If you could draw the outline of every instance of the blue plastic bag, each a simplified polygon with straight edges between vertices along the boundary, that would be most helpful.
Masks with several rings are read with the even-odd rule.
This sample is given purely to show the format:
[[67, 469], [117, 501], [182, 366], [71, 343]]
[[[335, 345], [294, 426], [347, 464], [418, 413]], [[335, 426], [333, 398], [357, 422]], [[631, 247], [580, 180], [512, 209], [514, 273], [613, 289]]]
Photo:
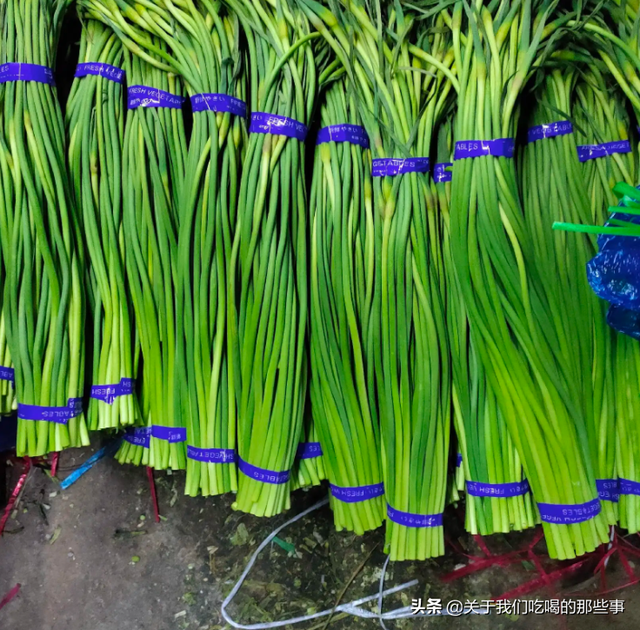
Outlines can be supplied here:
[[607, 323], [618, 332], [628, 335], [636, 339], [640, 340], [640, 311], [636, 310], [627, 309], [623, 307], [615, 305], [611, 305], [607, 314]]
[[[640, 238], [636, 237], [609, 235], [598, 236], [599, 253], [587, 263], [587, 278], [596, 295], [611, 303], [607, 318], [608, 323], [616, 330], [640, 340]], [[626, 214], [622, 212], [611, 214], [611, 219], [618, 219], [640, 224], [640, 216]], [[622, 201], [619, 205], [623, 207]]]

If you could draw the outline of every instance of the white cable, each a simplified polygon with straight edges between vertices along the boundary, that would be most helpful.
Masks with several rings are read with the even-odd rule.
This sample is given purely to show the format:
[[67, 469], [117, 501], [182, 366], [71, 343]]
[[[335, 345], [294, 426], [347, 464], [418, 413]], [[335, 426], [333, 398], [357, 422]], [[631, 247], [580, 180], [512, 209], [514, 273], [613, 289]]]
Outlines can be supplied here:
[[418, 584], [418, 580], [413, 580], [370, 596], [365, 597], [317, 613], [269, 623], [259, 623], [246, 625], [235, 622], [230, 616], [226, 609], [238, 592], [261, 552], [281, 531], [311, 513], [327, 504], [329, 500], [325, 498], [281, 525], [268, 535], [255, 551], [237, 582], [222, 604], [221, 613], [227, 623], [239, 630], [266, 630], [309, 621], [331, 615], [336, 612], [342, 612], [362, 618], [381, 618], [380, 612], [376, 613], [359, 609], [361, 605], [388, 595], [407, 589]]
[[[610, 528], [610, 532], [609, 543], [607, 549], [608, 552], [612, 549], [615, 535], [615, 526], [611, 525]], [[608, 564], [611, 557], [612, 556], [610, 556], [605, 559], [604, 564], [604, 569], [606, 569]]]
[[384, 622], [383, 617], [383, 605], [384, 583], [387, 567], [389, 563], [390, 559], [390, 555], [387, 555], [382, 571], [380, 579], [379, 588], [378, 602], [379, 622], [383, 630], [388, 630]]
[[[378, 594], [371, 595], [312, 614], [279, 621], [246, 625], [235, 622], [230, 616], [226, 609], [237, 594], [255, 563], [259, 555], [276, 536], [284, 529], [316, 510], [326, 505], [330, 499], [325, 498], [281, 525], [268, 535], [254, 552], [240, 577], [221, 605], [221, 614], [227, 623], [238, 630], [268, 630], [309, 621], [339, 613], [345, 613], [352, 616], [369, 619], [377, 619], [383, 628], [387, 630], [383, 620], [393, 620], [426, 616], [451, 616], [447, 610], [426, 614], [416, 614], [412, 607], [405, 606], [383, 613], [382, 604], [384, 597], [407, 589], [419, 583], [417, 579], [412, 580], [391, 588], [383, 590], [386, 571], [391, 556], [387, 556], [382, 572]], [[375, 600], [378, 604], [378, 612], [373, 612], [359, 608], [364, 604]], [[470, 614], [489, 614], [488, 611], [470, 610]]]

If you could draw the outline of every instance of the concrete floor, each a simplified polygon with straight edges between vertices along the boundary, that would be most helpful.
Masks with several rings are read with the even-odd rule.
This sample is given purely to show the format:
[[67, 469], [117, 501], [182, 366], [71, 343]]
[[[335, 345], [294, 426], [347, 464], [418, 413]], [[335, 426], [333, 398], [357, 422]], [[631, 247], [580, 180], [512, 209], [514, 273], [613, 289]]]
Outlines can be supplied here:
[[[325, 495], [322, 488], [296, 493], [290, 513], [271, 519], [260, 519], [231, 510], [232, 497], [189, 498], [182, 495], [182, 474], [156, 474], [160, 510], [166, 520], [155, 524], [145, 470], [104, 459], [64, 492], [41, 468], [32, 472], [18, 510], [9, 521], [0, 545], [0, 598], [18, 582], [22, 585], [19, 596], [0, 611], [0, 630], [219, 630], [229, 627], [220, 616], [220, 604], [241, 573], [249, 556], [272, 529]], [[347, 585], [342, 601], [349, 601], [376, 592], [383, 559], [381, 530], [360, 537], [335, 532], [327, 506], [281, 533], [282, 545], [273, 544], [264, 552], [230, 610], [235, 620], [246, 624], [276, 620], [332, 607]], [[450, 549], [444, 558], [422, 563], [395, 563], [388, 572], [388, 587], [417, 577], [420, 583], [405, 594], [385, 599], [385, 608], [409, 604], [412, 597], [434, 597], [446, 600], [487, 599], [536, 576], [529, 566], [517, 564], [506, 569], [495, 567], [444, 585], [439, 577], [466, 561]], [[565, 617], [542, 615], [413, 619], [387, 623], [387, 628], [457, 628], [539, 630], [582, 630], [637, 627], [640, 616], [640, 585], [606, 596], [625, 600], [625, 612], [621, 615]], [[331, 630], [370, 630], [381, 627], [377, 621], [335, 617], [330, 624]], [[58, 478], [63, 478], [90, 455], [92, 448], [63, 453]], [[598, 583], [585, 572], [578, 577], [579, 584], [562, 586], [592, 594]], [[489, 545], [509, 549], [518, 535], [490, 538]], [[469, 536], [452, 532], [474, 554], [477, 549]], [[610, 568], [611, 583], [621, 583], [623, 577], [614, 562]], [[10, 488], [20, 472], [18, 465], [10, 473]], [[295, 627], [323, 629], [324, 622]], [[548, 600], [551, 595], [543, 590], [533, 596]]]

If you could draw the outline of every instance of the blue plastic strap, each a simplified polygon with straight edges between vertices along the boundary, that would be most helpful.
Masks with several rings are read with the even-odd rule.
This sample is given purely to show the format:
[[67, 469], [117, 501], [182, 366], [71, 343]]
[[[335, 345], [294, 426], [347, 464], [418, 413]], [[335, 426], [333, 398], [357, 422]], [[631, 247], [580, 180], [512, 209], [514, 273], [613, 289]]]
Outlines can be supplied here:
[[0, 66], [0, 84], [19, 81], [28, 82], [35, 82], [55, 86], [53, 70], [49, 67], [35, 64], [23, 63], [5, 63]]
[[440, 527], [443, 523], [443, 515], [442, 513], [430, 515], [416, 514], [397, 510], [387, 503], [387, 515], [390, 520], [395, 523], [406, 527], [415, 528]]
[[191, 96], [190, 100], [192, 105], [192, 112], [199, 112], [207, 111], [220, 112], [227, 112], [233, 115], [242, 117], [246, 117], [247, 110], [247, 106], [245, 102], [235, 97], [224, 94], [212, 93], [203, 93]]
[[502, 498], [510, 498], [527, 494], [530, 490], [528, 481], [526, 479], [519, 482], [496, 483], [496, 484], [471, 481], [466, 482], [467, 493], [472, 496]]
[[160, 108], [181, 109], [185, 98], [159, 89], [145, 86], [136, 85], [128, 87], [128, 98], [127, 105], [130, 110], [141, 107], [146, 108]]
[[88, 62], [86, 63], [79, 63], [76, 68], [75, 78], [82, 78], [90, 75], [99, 76], [119, 84], [123, 83], [125, 74], [125, 70], [109, 64], [97, 62]]
[[330, 483], [330, 488], [332, 497], [344, 503], [357, 503], [376, 498], [384, 495], [384, 484], [380, 483], [368, 485], [351, 487], [342, 487]]
[[596, 479], [596, 486], [600, 500], [604, 500], [616, 503], [619, 501], [620, 487], [619, 479]]
[[186, 428], [174, 427], [169, 427], [157, 425], [152, 425], [151, 432], [152, 437], [172, 443], [186, 442], [187, 435]]
[[307, 442], [305, 443], [300, 443], [298, 447], [296, 456], [298, 460], [307, 459], [321, 457], [323, 453], [320, 442]]
[[528, 142], [534, 142], [538, 140], [565, 135], [573, 133], [573, 127], [571, 122], [567, 120], [562, 120], [529, 128], [528, 133]]
[[82, 414], [82, 398], [69, 398], [67, 406], [61, 407], [53, 407], [33, 405], [18, 403], [18, 418], [24, 420], [54, 422], [52, 423], [67, 425], [70, 419], [74, 418]]
[[342, 143], [340, 142], [346, 142], [360, 146], [368, 149], [370, 145], [368, 136], [364, 127], [358, 125], [346, 124], [331, 125], [323, 128], [318, 132], [316, 143], [317, 145], [330, 142]]
[[619, 478], [619, 491], [620, 495], [633, 495], [640, 496], [640, 482]]
[[13, 384], [15, 381], [15, 374], [14, 369], [10, 367], [0, 366], [0, 380], [4, 380], [9, 381]]
[[429, 158], [423, 157], [415, 158], [377, 158], [372, 160], [372, 177], [380, 177], [389, 176], [391, 177], [408, 173], [427, 173], [429, 170]]
[[276, 485], [286, 484], [290, 478], [290, 471], [274, 471], [261, 468], [248, 463], [238, 456], [238, 467], [243, 474], [248, 477], [261, 482]]
[[570, 524], [588, 521], [598, 515], [601, 511], [601, 506], [599, 497], [588, 502], [581, 504], [564, 505], [558, 504], [538, 503], [541, 521], [554, 524]]
[[254, 112], [251, 116], [250, 133], [255, 133], [279, 135], [297, 139], [300, 141], [305, 141], [308, 131], [307, 126], [296, 120], [283, 116], [261, 112]]
[[137, 446], [141, 446], [144, 448], [149, 448], [151, 433], [151, 427], [136, 427], [138, 428], [129, 429], [124, 436], [124, 440], [133, 445]]
[[514, 154], [515, 142], [514, 138], [503, 138], [492, 140], [478, 140], [460, 141], [455, 143], [454, 160], [487, 156], [512, 158]]
[[434, 167], [434, 171], [433, 176], [435, 183], [444, 183], [452, 181], [452, 173], [450, 169], [453, 165], [453, 163], [446, 162], [444, 163], [436, 163]]
[[236, 462], [236, 454], [234, 449], [218, 448], [200, 448], [187, 445], [187, 458], [198, 461], [207, 463], [222, 464], [232, 463]]
[[91, 392], [90, 397], [94, 399], [100, 400], [110, 405], [112, 405], [116, 398], [124, 396], [133, 395], [135, 383], [134, 379], [122, 377], [119, 384], [103, 385], [95, 385], [91, 387]]
[[583, 162], [608, 156], [618, 153], [623, 154], [631, 152], [631, 146], [629, 140], [623, 140], [599, 144], [589, 145], [579, 145], [577, 149], [579, 161]]

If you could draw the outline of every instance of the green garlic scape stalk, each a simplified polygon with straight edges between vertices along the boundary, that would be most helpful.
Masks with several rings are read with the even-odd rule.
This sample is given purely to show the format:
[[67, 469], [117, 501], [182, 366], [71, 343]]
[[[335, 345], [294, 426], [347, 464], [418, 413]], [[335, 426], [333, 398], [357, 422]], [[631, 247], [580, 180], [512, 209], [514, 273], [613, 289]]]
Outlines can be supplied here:
[[[282, 474], [281, 479], [291, 470], [300, 438], [307, 390], [307, 363], [305, 348], [307, 325], [307, 205], [304, 143], [297, 139], [275, 134], [251, 133], [241, 179], [236, 235], [232, 251], [231, 268], [237, 289], [233, 298], [239, 314], [237, 331], [233, 331], [232, 339], [237, 339], [237, 347], [232, 350], [238, 361], [234, 376], [238, 405], [238, 456], [244, 462], [260, 469]], [[251, 103], [250, 111], [281, 115], [309, 125], [316, 92], [316, 68], [309, 25], [303, 14], [289, 3], [278, 1], [272, 5], [265, 1], [229, 0], [227, 4], [239, 17], [247, 38]], [[290, 483], [267, 483], [241, 472], [235, 508], [260, 516], [271, 516], [288, 508]]]
[[[550, 279], [542, 277], [526, 262], [534, 248], [525, 223], [513, 158], [486, 156], [454, 161], [451, 206], [451, 249], [470, 324], [471, 336], [519, 455], [536, 501], [540, 504], [597, 506], [595, 475], [584, 416], [570, 393], [572, 386], [554, 354], [561, 346], [542, 285]], [[455, 133], [455, 141], [514, 138], [517, 118], [517, 101], [541, 46], [553, 45], [552, 37], [560, 22], [547, 22], [547, 6], [527, 0], [516, 3], [494, 3], [489, 7], [478, 1], [470, 8], [457, 1], [452, 16], [453, 37], [460, 88]], [[570, 558], [594, 549], [608, 538], [604, 517], [590, 513], [588, 519], [569, 524], [542, 523], [551, 557]]]
[[[446, 311], [451, 353], [452, 375], [452, 399], [454, 424], [458, 440], [458, 452], [462, 457], [462, 465], [455, 468], [458, 490], [465, 489], [465, 481], [499, 484], [523, 482], [524, 476], [521, 462], [499, 408], [497, 399], [489, 385], [484, 367], [473, 344], [462, 293], [459, 287], [452, 256], [450, 238], [450, 208], [452, 185], [450, 181], [441, 182], [436, 175], [435, 187], [442, 224], [443, 255], [446, 284]], [[530, 492], [507, 498], [491, 496], [475, 496], [467, 492], [465, 500], [465, 527], [470, 533], [485, 535], [533, 527], [536, 521], [536, 513]], [[454, 120], [450, 119], [441, 127], [438, 138], [437, 162], [451, 163], [453, 153], [451, 144]]]
[[[151, 424], [158, 427], [181, 428], [185, 419], [175, 414], [175, 400], [181, 390], [181, 384], [175, 377], [177, 334], [176, 292], [178, 284], [177, 255], [181, 192], [184, 184], [187, 149], [182, 111], [178, 109], [147, 107], [139, 107], [128, 112], [125, 130], [123, 162], [123, 209], [127, 274], [143, 356], [143, 380], [149, 396]], [[143, 85], [179, 95], [183, 92], [180, 81], [176, 76], [154, 68], [136, 57], [125, 53], [125, 67], [129, 85]], [[149, 465], [157, 469], [181, 469], [185, 467], [186, 446], [184, 442], [172, 442], [152, 436], [150, 442]]]
[[[603, 368], [609, 406], [603, 411], [598, 437], [598, 473], [602, 479], [619, 478], [634, 481], [640, 481], [640, 446], [635, 428], [640, 417], [640, 400], [637, 395], [640, 385], [640, 351], [636, 340], [624, 334], [611, 331], [612, 341], [605, 357], [607, 362]], [[638, 195], [629, 182], [635, 182], [637, 163], [634, 152], [613, 154], [607, 157], [585, 161], [580, 165], [589, 211], [587, 216], [573, 217], [568, 221], [558, 223], [553, 227], [591, 233], [626, 234], [625, 221], [611, 220], [608, 227], [602, 227], [608, 218], [606, 210], [618, 212], [617, 201], [622, 194]], [[596, 144], [630, 139], [630, 123], [621, 93], [611, 83], [611, 78], [601, 72], [597, 65], [591, 64], [576, 88], [574, 111], [577, 124], [576, 140], [579, 145]], [[617, 507], [617, 515], [620, 525], [632, 532], [640, 531], [640, 496], [621, 493]], [[603, 501], [609, 513], [614, 512], [614, 507]], [[636, 229], [631, 225], [630, 235], [635, 235]]]
[[[88, 293], [91, 308], [93, 340], [91, 378], [92, 386], [118, 385], [122, 378], [134, 379], [134, 359], [132, 309], [125, 280], [124, 259], [124, 239], [122, 209], [122, 149], [124, 130], [123, 84], [101, 76], [88, 75], [74, 80], [66, 111], [69, 140], [69, 167], [74, 186], [76, 203], [81, 212], [83, 230], [90, 266], [87, 272]], [[95, 20], [85, 20], [83, 25], [79, 63], [102, 63], [122, 67], [123, 54], [121, 44], [115, 35]], [[132, 425], [137, 416], [137, 403], [133, 395], [117, 396], [111, 403], [91, 397], [87, 411], [89, 428], [93, 430]]]
[[[376, 412], [371, 409], [376, 407], [372, 352], [376, 342], [375, 330], [371, 325], [374, 285], [374, 229], [370, 149], [344, 142], [328, 142], [316, 146], [310, 199], [311, 273], [310, 277], [311, 376], [310, 384], [313, 413], [323, 450], [329, 482], [340, 488], [352, 488], [382, 483], [380, 456], [380, 430]], [[385, 513], [384, 496], [353, 503], [344, 502], [332, 496], [331, 505], [337, 530], [346, 529], [361, 534], [382, 525]], [[342, 79], [332, 84], [325, 92], [320, 112], [320, 127], [360, 123], [357, 102], [346, 81]]]
[[[84, 261], [79, 225], [67, 172], [63, 120], [55, 88], [45, 83], [19, 80], [5, 83], [0, 90], [0, 241], [5, 272], [4, 293], [4, 317], [8, 344], [15, 371], [15, 394], [20, 404], [73, 409], [73, 416], [64, 423], [41, 420], [20, 419], [18, 425], [17, 454], [37, 456], [69, 447], [88, 444], [88, 435], [83, 413], [69, 399], [80, 399], [84, 392], [84, 323], [85, 301], [83, 286]], [[2, 25], [0, 63], [29, 63], [53, 68], [60, 23], [68, 2], [49, 0], [1, 0]]]
[[[374, 223], [374, 295], [369, 323], [372, 341], [368, 361], [373, 361], [374, 377], [368, 384], [371, 396], [375, 390], [376, 407], [371, 407], [381, 425], [383, 477], [388, 508], [387, 541], [391, 560], [422, 559], [444, 553], [442, 526], [438, 523], [445, 504], [450, 414], [449, 352], [438, 273], [440, 251], [430, 249], [430, 226], [438, 222], [428, 217], [429, 176], [415, 171], [398, 176], [373, 177]], [[450, 70], [453, 60], [441, 28], [435, 27], [428, 38], [415, 23], [412, 14], [405, 15], [397, 2], [386, 15], [380, 5], [372, 6], [370, 15], [363, 4], [346, 1], [339, 17], [311, 0], [305, 0], [306, 10], [343, 63], [358, 99], [359, 111], [370, 138], [372, 158], [429, 157], [435, 127], [455, 80]], [[429, 524], [425, 527], [411, 527], [397, 514]], [[418, 31], [422, 47], [408, 44], [409, 33]]]

